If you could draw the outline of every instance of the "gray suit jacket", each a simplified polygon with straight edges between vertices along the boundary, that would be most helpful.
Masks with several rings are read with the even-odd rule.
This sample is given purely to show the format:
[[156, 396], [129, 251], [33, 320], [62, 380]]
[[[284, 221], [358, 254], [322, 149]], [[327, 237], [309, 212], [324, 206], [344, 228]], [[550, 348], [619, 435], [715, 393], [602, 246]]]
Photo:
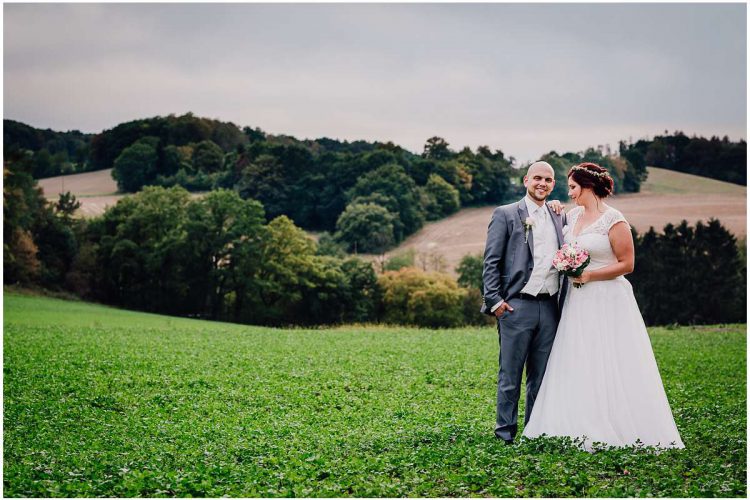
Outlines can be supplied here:
[[[498, 207], [494, 211], [489, 225], [484, 255], [483, 276], [483, 301], [481, 312], [492, 315], [491, 308], [501, 300], [507, 301], [518, 296], [530, 277], [533, 267], [533, 231], [529, 230], [527, 242], [523, 222], [528, 216], [525, 198], [518, 202]], [[545, 208], [549, 211], [556, 230], [559, 246], [563, 243], [562, 228], [566, 221], [564, 214], [556, 215], [545, 203]], [[564, 301], [567, 281], [561, 276], [558, 300], [561, 309]]]

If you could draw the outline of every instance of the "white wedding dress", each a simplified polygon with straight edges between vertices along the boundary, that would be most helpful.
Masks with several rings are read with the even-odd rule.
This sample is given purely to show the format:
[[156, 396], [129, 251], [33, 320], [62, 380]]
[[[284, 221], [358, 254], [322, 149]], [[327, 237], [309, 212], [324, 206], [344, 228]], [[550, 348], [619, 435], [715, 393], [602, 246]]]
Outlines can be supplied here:
[[[578, 289], [570, 285], [545, 373], [530, 419], [522, 435], [529, 438], [541, 436], [566, 436], [577, 440], [586, 450], [592, 450], [594, 443], [620, 447], [641, 444], [661, 448], [684, 448], [665, 393], [647, 332], [630, 284], [622, 275], [612, 280], [588, 282]], [[568, 224], [563, 231], [566, 243], [575, 242], [589, 251], [591, 260], [587, 270], [602, 268], [617, 262], [608, 238], [609, 229], [615, 224], [625, 220], [620, 212], [610, 206], [591, 226], [583, 228], [577, 237], [572, 234], [583, 207], [577, 207], [568, 214]]]

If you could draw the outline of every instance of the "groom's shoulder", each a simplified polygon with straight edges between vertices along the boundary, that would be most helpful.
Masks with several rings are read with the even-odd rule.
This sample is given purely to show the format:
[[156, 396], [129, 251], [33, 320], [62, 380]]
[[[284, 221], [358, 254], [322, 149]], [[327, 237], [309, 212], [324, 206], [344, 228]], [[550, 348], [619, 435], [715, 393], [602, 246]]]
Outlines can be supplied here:
[[507, 214], [511, 213], [518, 209], [520, 201], [516, 201], [511, 203], [499, 206], [494, 209], [493, 214], [494, 215], [500, 212]]

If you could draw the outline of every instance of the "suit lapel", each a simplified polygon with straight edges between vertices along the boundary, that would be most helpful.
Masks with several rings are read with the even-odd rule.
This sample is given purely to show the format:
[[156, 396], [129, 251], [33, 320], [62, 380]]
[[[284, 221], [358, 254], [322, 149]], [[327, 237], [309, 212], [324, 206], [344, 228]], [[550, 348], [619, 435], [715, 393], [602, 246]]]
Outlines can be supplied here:
[[548, 205], [545, 204], [546, 209], [547, 209], [551, 219], [553, 222], [555, 228], [558, 241], [558, 247], [562, 246], [563, 242], [562, 225], [562, 218], [555, 215], [551, 210]]
[[533, 246], [534, 248], [533, 239], [533, 231], [530, 229], [527, 230], [525, 224], [526, 219], [529, 217], [528, 209], [524, 198], [519, 202], [518, 207], [518, 211], [519, 215], [525, 234], [527, 234], [527, 241], [530, 253], [533, 259]]

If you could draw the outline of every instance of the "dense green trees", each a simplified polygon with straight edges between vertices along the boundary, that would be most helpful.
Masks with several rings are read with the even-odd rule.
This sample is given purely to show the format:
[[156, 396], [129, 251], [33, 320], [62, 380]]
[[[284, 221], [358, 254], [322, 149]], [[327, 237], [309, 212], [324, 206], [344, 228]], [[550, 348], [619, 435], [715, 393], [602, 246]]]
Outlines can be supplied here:
[[634, 291], [645, 320], [649, 324], [703, 324], [746, 321], [746, 263], [739, 250], [735, 237], [722, 226], [718, 220], [712, 219], [706, 224], [699, 222], [693, 228], [684, 221], [678, 227], [668, 223], [662, 234], [656, 233], [653, 228], [641, 236], [635, 235], [636, 253], [635, 271], [627, 277], [634, 284]]
[[90, 147], [90, 159], [94, 169], [112, 168], [115, 160], [125, 148], [142, 138], [149, 136], [158, 138], [160, 143], [164, 147], [169, 145], [180, 146], [191, 146], [209, 140], [216, 144], [224, 152], [229, 152], [250, 143], [248, 136], [244, 133], [234, 124], [196, 117], [190, 113], [179, 116], [154, 117], [123, 123], [92, 137]]
[[374, 203], [351, 203], [345, 210], [338, 219], [336, 238], [344, 243], [348, 251], [367, 253], [380, 253], [392, 245], [394, 241], [394, 223], [395, 215], [384, 207]]
[[[70, 217], [77, 204], [73, 197], [65, 194], [54, 206], [41, 197], [32, 177], [31, 155], [16, 153], [6, 156], [4, 179], [4, 275], [6, 284], [18, 283], [68, 289], [86, 298], [148, 311], [268, 325], [315, 324], [382, 321], [435, 327], [492, 323], [491, 317], [479, 315], [482, 256], [465, 256], [458, 268], [459, 282], [445, 274], [417, 269], [414, 254], [392, 259], [385, 266], [392, 270], [377, 276], [371, 264], [356, 258], [343, 258], [329, 236], [327, 252], [283, 214], [268, 222], [261, 204], [230, 190], [217, 190], [195, 199], [183, 188], [148, 187], [108, 209], [103, 216], [87, 221]], [[714, 219], [707, 224], [666, 226], [662, 235], [652, 230], [636, 238], [636, 268], [630, 277], [647, 324], [745, 322], [745, 263], [734, 237]], [[390, 215], [384, 207], [372, 204], [363, 206]]]
[[709, 139], [702, 137], [689, 137], [679, 131], [669, 134], [665, 131], [664, 135], [654, 137], [653, 140], [640, 140], [632, 144], [620, 143], [620, 154], [640, 169], [648, 165], [717, 179], [743, 185], [747, 184], [747, 160], [746, 141], [732, 142], [726, 136], [722, 138], [714, 136]]
[[[190, 191], [236, 190], [243, 199], [253, 199], [262, 203], [268, 221], [284, 214], [304, 229], [332, 231], [349, 204], [376, 204], [389, 211], [393, 218], [393, 245], [398, 243], [421, 227], [425, 221], [445, 217], [465, 206], [503, 203], [521, 197], [520, 172], [513, 168], [514, 159], [481, 145], [475, 152], [467, 147], [455, 152], [441, 136], [427, 139], [422, 155], [415, 154], [391, 143], [346, 142], [328, 138], [301, 141], [289, 136], [271, 136], [260, 130], [188, 115], [156, 117], [124, 123], [94, 136], [82, 136], [75, 132], [52, 135], [15, 122], [7, 122], [6, 145], [21, 149], [30, 148], [34, 172], [56, 173], [86, 169], [113, 167], [113, 174], [123, 192], [135, 192], [148, 185], [181, 186]], [[559, 179], [556, 197], [565, 199], [565, 174], [574, 161], [585, 159], [605, 164], [615, 175], [618, 189], [637, 190], [642, 179], [624, 156], [636, 158], [637, 154], [627, 149], [620, 158], [605, 156], [593, 149], [580, 154], [568, 153], [559, 157], [553, 152], [546, 158], [555, 166]], [[372, 234], [370, 240], [378, 240], [378, 235]], [[352, 239], [345, 241], [353, 249]]]
[[37, 255], [38, 249], [33, 237], [32, 231], [44, 208], [45, 201], [32, 176], [33, 168], [29, 155], [17, 150], [5, 153], [3, 193], [4, 197], [3, 243], [4, 257], [4, 283], [13, 283], [18, 281], [29, 282], [38, 277], [40, 265]]
[[407, 175], [404, 169], [399, 164], [389, 163], [361, 176], [352, 189], [347, 192], [347, 196], [353, 203], [360, 203], [373, 202], [382, 206], [395, 215], [393, 220], [395, 242], [400, 242], [408, 235], [421, 228], [424, 222], [424, 215], [421, 209], [419, 192], [413, 179]]
[[96, 169], [90, 160], [90, 143], [93, 135], [82, 133], [78, 131], [56, 132], [49, 129], [44, 130], [35, 128], [13, 120], [3, 119], [4, 147], [6, 154], [14, 150], [31, 152], [30, 160], [31, 171], [34, 178], [41, 178], [54, 176], [66, 173], [82, 172]]
[[260, 324], [315, 324], [373, 320], [378, 297], [377, 282], [371, 265], [356, 259], [344, 259], [318, 255], [315, 242], [285, 216], [279, 216], [266, 225], [262, 204], [254, 200], [243, 200], [234, 191], [218, 190], [193, 200], [183, 188], [148, 187], [107, 210], [104, 216], [91, 222], [85, 244], [94, 255], [75, 267], [74, 280], [76, 286], [89, 291], [89, 296], [106, 302], [144, 310]]
[[[521, 170], [513, 169], [514, 160], [484, 146], [454, 151], [442, 137], [429, 138], [420, 156], [391, 143], [346, 142], [327, 138], [305, 141], [187, 115], [131, 121], [93, 136], [38, 130], [6, 119], [4, 190], [4, 267], [6, 283], [31, 283], [70, 289], [88, 298], [139, 309], [262, 324], [312, 324], [387, 320], [429, 325], [482, 324], [487, 319], [478, 315], [481, 258], [465, 258], [459, 267], [460, 281], [424, 274], [442, 265], [428, 265], [429, 256], [394, 258], [378, 267], [399, 271], [379, 281], [370, 263], [346, 258], [342, 250], [379, 253], [418, 230], [426, 221], [445, 217], [463, 206], [504, 203], [522, 197]], [[731, 236], [716, 221], [693, 228], [667, 226], [663, 235], [651, 231], [637, 238], [636, 290], [649, 323], [733, 321], [744, 318], [745, 293], [736, 293], [745, 268]], [[619, 156], [591, 148], [581, 153], [549, 153], [542, 158], [554, 166], [557, 182], [554, 198], [567, 199], [567, 172], [574, 163], [593, 160], [608, 169], [614, 178], [617, 192], [636, 191], [645, 179], [647, 163], [691, 172], [691, 160], [713, 165], [719, 157], [727, 174], [738, 183], [737, 165], [744, 162], [745, 143], [689, 138], [679, 134], [632, 145], [620, 144]], [[65, 194], [55, 207], [44, 200], [34, 184], [34, 177], [111, 166], [121, 190], [142, 192], [121, 202], [102, 217], [86, 222], [71, 217], [76, 201]], [[684, 307], [686, 294], [705, 294], [705, 290], [718, 290], [698, 307]], [[316, 245], [300, 228], [328, 231]], [[193, 200], [185, 190], [213, 192]]]
[[117, 182], [119, 190], [126, 192], [136, 192], [144, 186], [153, 183], [157, 176], [158, 150], [158, 137], [144, 137], [124, 149], [114, 162], [112, 175]]
[[425, 200], [423, 206], [427, 220], [435, 220], [443, 218], [459, 210], [460, 206], [460, 199], [458, 190], [437, 174], [431, 174], [428, 179], [423, 191]]
[[56, 205], [47, 203], [32, 176], [34, 165], [32, 156], [29, 152], [7, 151], [4, 160], [4, 220], [3, 224], [4, 240], [4, 283], [36, 283], [46, 286], [53, 286], [62, 282], [72, 263], [78, 249], [76, 236], [77, 222], [70, 217], [71, 210], [75, 210], [77, 203], [74, 197], [67, 193], [63, 194]]
[[210, 140], [204, 140], [195, 145], [192, 156], [192, 165], [194, 170], [210, 173], [217, 172], [223, 168], [224, 160], [224, 152], [217, 144]]
[[465, 288], [472, 288], [480, 290], [483, 288], [482, 278], [483, 266], [483, 254], [474, 255], [466, 254], [460, 261], [456, 269], [459, 276], [458, 279], [458, 284]]
[[[265, 220], [263, 208], [259, 202], [252, 200], [243, 200], [234, 192], [226, 190], [216, 190], [188, 204], [186, 208], [186, 218], [183, 231], [187, 245], [187, 280], [193, 310], [200, 310], [211, 318], [228, 317], [239, 321], [248, 296], [256, 284], [251, 278], [257, 275], [260, 256], [260, 246], [252, 242], [263, 238]], [[234, 305], [229, 309], [226, 304], [232, 301]]]

